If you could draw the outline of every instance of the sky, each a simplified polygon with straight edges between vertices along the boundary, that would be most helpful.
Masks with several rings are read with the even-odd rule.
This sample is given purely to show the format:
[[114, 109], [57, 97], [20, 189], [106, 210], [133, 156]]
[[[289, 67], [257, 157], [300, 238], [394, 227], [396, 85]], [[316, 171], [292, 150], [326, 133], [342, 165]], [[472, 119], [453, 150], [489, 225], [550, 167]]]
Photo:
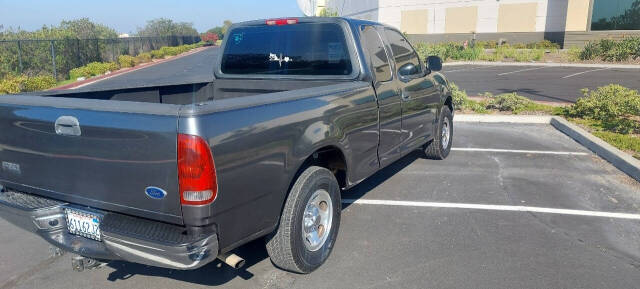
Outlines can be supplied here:
[[45, 25], [57, 25], [62, 21], [87, 17], [92, 21], [106, 25], [121, 33], [129, 33], [136, 32], [138, 27], [143, 27], [147, 20], [163, 17], [179, 22], [191, 22], [200, 33], [216, 26], [221, 26], [224, 20], [230, 20], [236, 22], [259, 19], [292, 16], [303, 16], [295, 0], [233, 0], [229, 1], [215, 0], [184, 0], [180, 1], [162, 0], [109, 0], [105, 1], [85, 0], [0, 0], [0, 25], [28, 30], [35, 30]]

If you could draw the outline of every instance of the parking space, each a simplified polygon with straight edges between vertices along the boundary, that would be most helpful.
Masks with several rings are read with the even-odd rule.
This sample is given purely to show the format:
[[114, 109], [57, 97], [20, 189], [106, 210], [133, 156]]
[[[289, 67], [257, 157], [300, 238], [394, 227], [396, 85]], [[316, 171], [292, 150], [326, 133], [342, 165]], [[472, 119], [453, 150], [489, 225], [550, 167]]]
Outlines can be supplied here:
[[640, 194], [640, 185], [566, 136], [547, 125], [455, 123], [454, 152], [444, 161], [425, 160], [417, 152], [405, 157], [344, 194], [343, 212], [339, 238], [333, 254], [324, 266], [310, 275], [298, 275], [280, 271], [271, 264], [261, 241], [253, 242], [235, 251], [247, 259], [247, 267], [238, 272], [216, 262], [198, 270], [188, 272], [168, 270], [121, 262], [112, 262], [103, 268], [82, 273], [71, 272], [69, 256], [49, 259], [41, 253], [43, 243], [1, 221], [2, 238], [11, 238], [0, 249], [3, 262], [19, 260], [15, 252], [24, 251], [28, 259], [20, 264], [22, 274], [16, 282], [0, 283], [0, 288], [204, 288], [210, 286], [223, 286], [227, 288], [636, 288], [640, 280]]
[[574, 102], [581, 94], [580, 89], [585, 88], [592, 89], [613, 83], [640, 90], [640, 69], [619, 68], [568, 67], [492, 65], [446, 65], [443, 71], [448, 79], [467, 91], [469, 95], [473, 96], [488, 92], [495, 94], [514, 92], [535, 100], [561, 102]]

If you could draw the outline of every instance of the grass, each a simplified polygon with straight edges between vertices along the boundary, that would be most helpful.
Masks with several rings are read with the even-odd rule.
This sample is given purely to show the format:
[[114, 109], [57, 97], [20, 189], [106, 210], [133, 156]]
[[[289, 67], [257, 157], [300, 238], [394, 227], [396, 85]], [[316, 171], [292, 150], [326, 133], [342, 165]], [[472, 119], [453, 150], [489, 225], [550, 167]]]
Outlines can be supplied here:
[[570, 121], [586, 129], [592, 134], [617, 148], [630, 154], [636, 159], [640, 159], [640, 135], [636, 134], [624, 134], [608, 131], [607, 132], [606, 127], [601, 121], [578, 118], [566, 118]]
[[443, 61], [452, 60], [474, 61], [478, 60], [483, 61], [501, 61], [508, 60], [520, 62], [541, 61], [547, 51], [554, 52], [558, 51], [558, 47], [545, 48], [541, 45], [538, 46], [534, 45], [528, 46], [524, 44], [514, 45], [506, 44], [498, 46], [497, 45], [488, 45], [485, 43], [479, 43], [474, 47], [466, 46], [459, 43], [452, 43], [429, 44], [427, 43], [417, 43], [415, 46], [417, 53], [425, 60], [427, 56], [434, 55], [439, 56]]
[[66, 79], [68, 80], [59, 81], [56, 83], [56, 87], [65, 85], [70, 84], [76, 81], [75, 79]]

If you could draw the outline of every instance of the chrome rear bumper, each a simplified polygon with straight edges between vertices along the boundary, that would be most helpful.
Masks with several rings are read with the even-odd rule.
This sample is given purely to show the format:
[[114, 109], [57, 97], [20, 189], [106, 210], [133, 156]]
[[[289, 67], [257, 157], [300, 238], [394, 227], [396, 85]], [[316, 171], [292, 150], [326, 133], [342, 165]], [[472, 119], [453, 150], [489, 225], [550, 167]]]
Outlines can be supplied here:
[[182, 270], [196, 269], [203, 266], [216, 259], [218, 252], [218, 240], [216, 232], [210, 232], [195, 236], [186, 234], [186, 229], [182, 227], [114, 213], [91, 210], [104, 216], [100, 225], [102, 241], [97, 241], [67, 233], [64, 208], [78, 208], [78, 206], [21, 192], [7, 191], [0, 193], [0, 217], [21, 228], [37, 234], [53, 245], [67, 251], [86, 257], [99, 260], [121, 260], [153, 266]]

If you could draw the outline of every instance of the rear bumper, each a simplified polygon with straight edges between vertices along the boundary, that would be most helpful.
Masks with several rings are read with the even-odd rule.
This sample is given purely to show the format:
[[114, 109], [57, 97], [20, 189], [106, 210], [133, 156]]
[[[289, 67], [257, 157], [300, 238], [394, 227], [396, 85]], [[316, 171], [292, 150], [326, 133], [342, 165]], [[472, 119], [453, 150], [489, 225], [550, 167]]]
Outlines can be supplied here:
[[218, 252], [218, 240], [216, 232], [210, 232], [199, 234], [195, 236], [186, 233], [186, 229], [182, 227], [114, 213], [91, 210], [103, 216], [101, 223], [101, 233], [102, 241], [96, 241], [68, 233], [64, 208], [79, 208], [74, 205], [24, 193], [8, 191], [0, 193], [0, 217], [21, 228], [39, 235], [54, 246], [79, 255], [100, 260], [121, 260], [153, 266], [182, 270], [196, 269], [203, 266], [216, 259]]

